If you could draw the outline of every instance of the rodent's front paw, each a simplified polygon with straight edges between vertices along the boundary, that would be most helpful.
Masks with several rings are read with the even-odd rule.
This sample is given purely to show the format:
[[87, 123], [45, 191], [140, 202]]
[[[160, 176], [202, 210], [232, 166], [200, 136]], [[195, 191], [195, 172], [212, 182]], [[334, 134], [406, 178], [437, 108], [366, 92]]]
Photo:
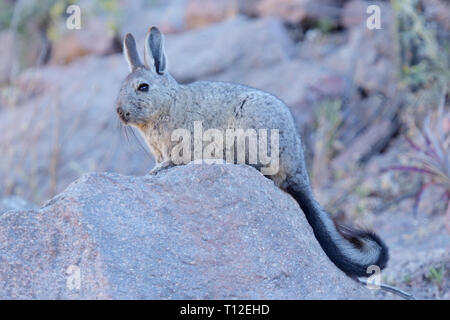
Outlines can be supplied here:
[[164, 168], [156, 167], [156, 166], [147, 174], [150, 175], [156, 175]]
[[160, 172], [164, 170], [173, 166], [174, 166], [174, 164], [170, 162], [164, 162], [157, 164], [149, 173], [149, 175], [156, 175]]

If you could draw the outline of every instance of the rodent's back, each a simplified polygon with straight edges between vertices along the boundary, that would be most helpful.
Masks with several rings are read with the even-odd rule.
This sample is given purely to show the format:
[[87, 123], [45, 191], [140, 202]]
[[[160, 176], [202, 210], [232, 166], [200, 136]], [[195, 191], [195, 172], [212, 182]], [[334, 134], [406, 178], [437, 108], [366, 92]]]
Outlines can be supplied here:
[[179, 104], [176, 109], [181, 113], [175, 117], [183, 118], [184, 123], [183, 127], [189, 130], [193, 130], [193, 121], [202, 121], [203, 130], [218, 129], [224, 131], [228, 129], [266, 129], [269, 137], [271, 130], [278, 130], [279, 136], [279, 173], [270, 177], [277, 185], [282, 187], [289, 176], [305, 170], [302, 143], [293, 117], [288, 106], [277, 97], [264, 91], [243, 85], [225, 82], [200, 81], [183, 86], [179, 98]]
[[198, 81], [181, 87], [179, 98], [179, 103], [183, 105], [182, 109], [183, 112], [187, 111], [193, 115], [187, 120], [197, 119], [217, 127], [222, 127], [221, 124], [229, 125], [233, 123], [242, 128], [257, 128], [275, 129], [291, 127], [295, 131], [295, 123], [289, 108], [277, 97], [267, 92], [258, 89], [243, 85], [226, 82], [212, 81]]

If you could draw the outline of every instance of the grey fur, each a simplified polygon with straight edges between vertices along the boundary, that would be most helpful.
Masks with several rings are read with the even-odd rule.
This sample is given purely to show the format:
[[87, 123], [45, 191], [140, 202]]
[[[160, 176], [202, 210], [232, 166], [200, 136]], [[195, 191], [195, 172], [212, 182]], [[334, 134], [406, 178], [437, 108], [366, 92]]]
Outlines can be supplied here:
[[124, 56], [129, 66], [130, 72], [132, 72], [139, 68], [143, 67], [144, 66], [141, 62], [136, 46], [136, 43], [134, 37], [130, 34], [129, 33], [125, 36], [123, 45], [124, 51]]
[[[157, 28], [152, 28], [147, 36], [146, 47], [146, 67], [141, 66], [135, 67], [122, 84], [117, 101], [119, 109], [127, 111], [130, 117], [121, 119], [128, 124], [138, 128], [146, 141], [157, 162], [152, 174], [173, 165], [171, 151], [177, 143], [170, 140], [174, 129], [183, 128], [193, 131], [193, 121], [202, 121], [204, 130], [214, 128], [223, 131], [230, 128], [255, 129], [279, 129], [279, 170], [275, 175], [269, 176], [277, 186], [285, 190], [293, 189], [297, 195], [299, 192], [309, 205], [306, 209], [310, 215], [315, 212], [310, 222], [320, 243], [320, 233], [327, 241], [332, 240], [337, 259], [345, 258], [348, 263], [360, 263], [364, 266], [376, 263], [384, 248], [367, 235], [360, 236], [358, 240], [361, 247], [347, 240], [338, 229], [329, 216], [314, 199], [306, 168], [301, 138], [297, 131], [295, 122], [288, 107], [280, 99], [264, 91], [242, 85], [224, 82], [202, 81], [184, 85], [177, 83], [164, 67], [166, 58], [163, 52], [163, 37]], [[149, 92], [140, 92], [136, 89], [142, 82], [149, 85]], [[341, 268], [350, 275], [362, 275], [363, 271], [355, 272]], [[156, 68], [149, 61], [150, 57], [154, 59]], [[260, 169], [260, 165], [256, 163], [255, 168]], [[298, 201], [303, 210], [302, 201]], [[322, 247], [327, 251], [322, 242]]]
[[154, 66], [156, 72], [161, 75], [165, 72], [166, 68], [166, 59], [164, 51], [164, 37], [160, 31], [156, 27], [152, 27], [147, 35], [145, 43], [145, 56], [147, 67], [151, 67]]

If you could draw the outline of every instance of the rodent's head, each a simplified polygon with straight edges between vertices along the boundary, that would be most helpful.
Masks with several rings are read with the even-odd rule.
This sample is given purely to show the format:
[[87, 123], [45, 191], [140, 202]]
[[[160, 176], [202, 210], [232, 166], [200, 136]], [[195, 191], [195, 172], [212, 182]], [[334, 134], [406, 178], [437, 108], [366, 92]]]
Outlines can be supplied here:
[[144, 50], [145, 64], [141, 63], [134, 38], [130, 33], [126, 35], [124, 41], [124, 55], [129, 65], [130, 73], [122, 83], [117, 100], [117, 113], [123, 123], [139, 127], [143, 126], [160, 114], [168, 109], [170, 104], [173, 100], [176, 88], [178, 84], [176, 82], [167, 71], [167, 60], [164, 50], [164, 38], [162, 34], [156, 27], [152, 27], [146, 36]]

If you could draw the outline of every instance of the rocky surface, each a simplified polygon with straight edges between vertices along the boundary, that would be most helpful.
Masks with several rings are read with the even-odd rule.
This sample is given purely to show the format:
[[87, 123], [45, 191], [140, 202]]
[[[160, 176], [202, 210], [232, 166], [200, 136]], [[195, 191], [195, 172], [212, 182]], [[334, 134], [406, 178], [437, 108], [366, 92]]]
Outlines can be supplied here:
[[238, 0], [189, 0], [186, 4], [184, 18], [185, 25], [187, 29], [199, 28], [207, 26], [227, 19], [227, 18], [235, 16], [237, 14], [238, 4]]
[[252, 0], [250, 1], [240, 1], [239, 7], [241, 12], [254, 16], [276, 16], [289, 23], [293, 23], [294, 24], [303, 22], [306, 20], [312, 20], [327, 19], [332, 21], [337, 20], [340, 14], [340, 10], [345, 1], [346, 0]]
[[[410, 209], [412, 205], [413, 198], [376, 217], [376, 222], [379, 227], [380, 235], [390, 247], [390, 263], [383, 273], [384, 282], [398, 287], [412, 294], [418, 299], [435, 299], [450, 300], [450, 234], [446, 229], [442, 215], [431, 214], [426, 210], [432, 208], [432, 203], [425, 203], [428, 197], [424, 197], [424, 204], [419, 209], [417, 215], [413, 215]], [[378, 292], [378, 296], [382, 298], [399, 298], [384, 292]]]
[[[209, 27], [167, 37], [166, 46], [172, 75], [180, 82], [186, 82], [207, 77], [214, 77], [224, 72], [232, 70], [240, 70], [250, 72], [259, 68], [280, 63], [293, 55], [295, 51], [295, 45], [289, 37], [281, 21], [274, 18], [253, 20], [239, 16]], [[254, 50], [254, 48], [261, 48], [261, 50]]]
[[39, 210], [9, 211], [0, 217], [0, 299], [89, 299], [93, 298], [136, 299], [358, 299], [370, 297], [369, 291], [344, 275], [326, 256], [315, 239], [311, 229], [295, 201], [254, 169], [246, 166], [189, 164], [164, 171], [155, 176], [133, 177], [107, 173], [92, 173], [83, 176]]
[[106, 22], [99, 20], [92, 20], [84, 24], [81, 29], [69, 30], [62, 34], [53, 43], [52, 48], [51, 63], [58, 64], [67, 64], [81, 57], [89, 55], [96, 55], [100, 56], [110, 54], [116, 52], [120, 52], [120, 45], [115, 46], [115, 41], [114, 34], [110, 31]]

